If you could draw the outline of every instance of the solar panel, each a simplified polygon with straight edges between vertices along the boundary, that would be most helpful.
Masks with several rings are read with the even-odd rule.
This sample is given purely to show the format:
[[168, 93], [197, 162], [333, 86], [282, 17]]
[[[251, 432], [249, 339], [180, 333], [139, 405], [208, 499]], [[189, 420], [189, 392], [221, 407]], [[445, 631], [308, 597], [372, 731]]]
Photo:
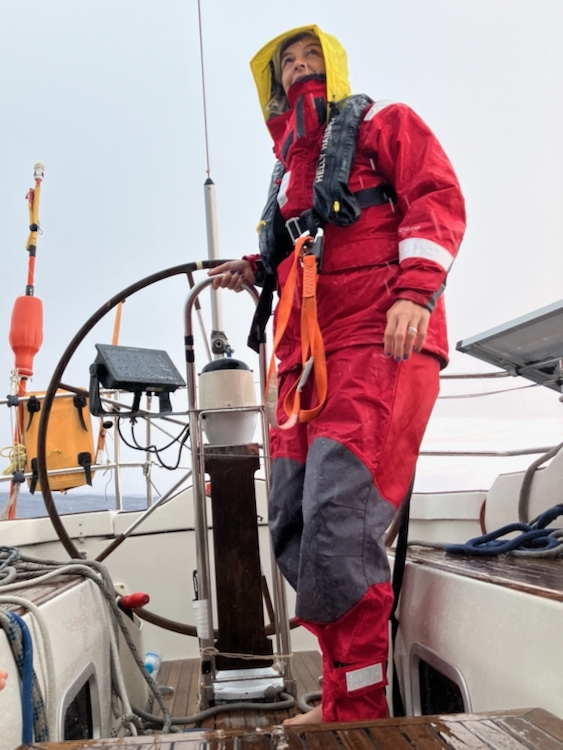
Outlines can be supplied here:
[[561, 393], [563, 383], [563, 299], [550, 305], [480, 334], [457, 342], [456, 349], [501, 368], [513, 375], [519, 375]]

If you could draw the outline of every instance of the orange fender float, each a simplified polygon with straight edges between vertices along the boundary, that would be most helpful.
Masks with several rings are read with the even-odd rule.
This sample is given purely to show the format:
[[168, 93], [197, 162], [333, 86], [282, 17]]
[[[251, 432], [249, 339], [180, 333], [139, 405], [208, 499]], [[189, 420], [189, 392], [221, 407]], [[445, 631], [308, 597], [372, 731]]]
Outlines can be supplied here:
[[15, 356], [15, 369], [22, 377], [30, 377], [33, 373], [33, 360], [43, 341], [43, 314], [42, 303], [39, 298], [27, 295], [16, 298], [13, 308], [9, 336], [9, 342]]

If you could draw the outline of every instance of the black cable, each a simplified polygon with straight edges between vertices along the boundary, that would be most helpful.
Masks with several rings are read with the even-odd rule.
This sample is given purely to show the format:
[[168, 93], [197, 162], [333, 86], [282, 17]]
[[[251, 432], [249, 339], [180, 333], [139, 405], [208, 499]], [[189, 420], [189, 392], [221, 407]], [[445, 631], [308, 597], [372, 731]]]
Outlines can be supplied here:
[[[252, 710], [271, 711], [282, 710], [290, 708], [295, 704], [295, 699], [289, 694], [270, 685], [265, 691], [265, 697], [270, 700], [278, 698], [272, 702], [250, 702], [252, 701], [227, 703], [214, 706], [199, 712], [193, 715], [184, 717], [173, 717], [169, 720], [172, 725], [197, 724], [205, 719], [209, 718], [218, 714], [233, 711], [243, 711]], [[133, 705], [132, 708], [133, 712], [143, 719], [158, 727], [163, 726], [163, 721], [162, 717], [155, 716]]]
[[175, 437], [166, 445], [158, 449], [154, 444], [149, 446], [140, 446], [134, 434], [134, 428], [137, 420], [131, 420], [131, 431], [132, 439], [137, 449], [144, 452], [158, 453], [159, 451], [163, 451], [167, 449], [180, 440], [182, 436], [185, 431], [189, 431], [189, 426], [187, 425], [184, 426], [179, 434]]
[[392, 583], [394, 602], [390, 616], [391, 626], [391, 638], [393, 655], [392, 676], [392, 697], [393, 713], [394, 717], [406, 715], [405, 709], [400, 689], [395, 659], [395, 642], [399, 626], [399, 622], [396, 616], [396, 611], [398, 606], [405, 568], [408, 539], [410, 508], [410, 503], [414, 486], [415, 477], [413, 476], [408, 491], [401, 505], [400, 516], [400, 521], [396, 544]]
[[[131, 429], [133, 444], [127, 441], [124, 436], [121, 427], [121, 417], [116, 420], [119, 437], [126, 446], [132, 449], [150, 453], [154, 455], [161, 467], [171, 471], [176, 470], [180, 464], [182, 452], [189, 436], [189, 425], [186, 425], [177, 436], [170, 441], [167, 445], [159, 448], [155, 445], [147, 446], [140, 446], [134, 434], [134, 421], [131, 425]], [[170, 448], [175, 442], [180, 444], [175, 465], [170, 466], [164, 462], [160, 455], [164, 451]]]

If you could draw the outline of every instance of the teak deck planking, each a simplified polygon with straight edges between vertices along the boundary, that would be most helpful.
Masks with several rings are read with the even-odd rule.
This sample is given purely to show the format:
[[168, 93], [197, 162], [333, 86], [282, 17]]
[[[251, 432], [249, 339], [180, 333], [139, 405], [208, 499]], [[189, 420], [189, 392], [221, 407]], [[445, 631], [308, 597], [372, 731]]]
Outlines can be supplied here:
[[[60, 575], [54, 577], [50, 581], [33, 585], [23, 586], [19, 589], [14, 589], [8, 593], [12, 596], [20, 596], [30, 601], [37, 606], [39, 606], [55, 598], [65, 591], [80, 584], [84, 579], [77, 576]], [[17, 604], [5, 603], [1, 607], [11, 610], [20, 615], [25, 615], [26, 609]]]
[[447, 554], [442, 551], [423, 547], [411, 546], [408, 552], [407, 561], [470, 578], [558, 601], [563, 601], [563, 559], [529, 558], [502, 555], [487, 557], [468, 556]]
[[88, 748], [99, 750], [210, 750], [560, 750], [563, 746], [563, 721], [540, 709], [524, 709], [476, 715], [448, 715], [385, 720], [370, 722], [316, 725], [287, 728], [278, 725], [252, 728], [204, 730], [179, 734], [53, 743], [38, 743], [31, 746], [20, 746], [19, 750], [80, 750]]
[[[173, 717], [183, 717], [195, 714], [197, 710], [199, 669], [199, 659], [164, 662], [158, 675], [158, 684], [170, 686], [175, 691], [168, 705]], [[214, 717], [203, 721], [201, 725], [207, 728], [230, 729], [237, 729], [248, 726], [265, 726], [279, 723], [298, 712], [295, 707], [290, 710], [264, 711], [263, 704], [258, 704], [257, 710], [241, 712], [232, 711], [221, 713]], [[316, 652], [296, 652], [293, 657], [292, 665], [299, 695], [319, 691], [318, 679], [322, 671], [320, 654]], [[155, 704], [152, 711], [157, 715], [161, 715], [159, 707]]]

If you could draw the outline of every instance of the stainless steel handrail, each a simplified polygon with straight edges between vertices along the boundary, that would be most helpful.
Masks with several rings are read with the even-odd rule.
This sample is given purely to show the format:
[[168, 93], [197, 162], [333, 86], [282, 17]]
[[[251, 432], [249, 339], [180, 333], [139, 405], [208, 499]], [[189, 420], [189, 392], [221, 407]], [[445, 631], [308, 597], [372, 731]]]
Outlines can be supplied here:
[[[198, 568], [198, 578], [199, 598], [207, 600], [207, 613], [208, 621], [212, 626], [213, 620], [209, 555], [207, 513], [205, 494], [205, 478], [203, 448], [203, 435], [201, 417], [202, 410], [197, 410], [197, 396], [192, 311], [198, 295], [213, 282], [213, 278], [207, 278], [195, 285], [186, 301], [184, 311], [184, 322], [188, 399], [192, 456], [192, 466], [194, 494], [194, 523], [196, 535], [196, 553]], [[275, 616], [276, 647], [277, 655], [286, 655], [290, 653], [290, 631], [284, 580], [272, 556], [272, 574]], [[207, 649], [213, 650], [213, 638], [200, 639], [202, 658], [210, 662], [208, 673], [203, 669], [201, 688], [207, 693], [207, 697], [212, 697], [212, 682], [215, 672], [210, 653], [206, 653]], [[236, 411], [258, 411], [260, 415], [264, 447], [268, 445], [268, 430], [263, 405], [256, 407], [235, 407]], [[259, 355], [261, 394], [265, 391], [267, 366], [265, 345], [261, 345]], [[264, 463], [267, 492], [269, 488], [269, 450], [264, 449]], [[259, 298], [257, 290], [252, 286], [243, 283], [243, 287], [257, 303]], [[286, 659], [284, 679], [288, 682], [292, 681], [291, 663]], [[223, 411], [220, 409], [209, 410], [204, 411]]]

